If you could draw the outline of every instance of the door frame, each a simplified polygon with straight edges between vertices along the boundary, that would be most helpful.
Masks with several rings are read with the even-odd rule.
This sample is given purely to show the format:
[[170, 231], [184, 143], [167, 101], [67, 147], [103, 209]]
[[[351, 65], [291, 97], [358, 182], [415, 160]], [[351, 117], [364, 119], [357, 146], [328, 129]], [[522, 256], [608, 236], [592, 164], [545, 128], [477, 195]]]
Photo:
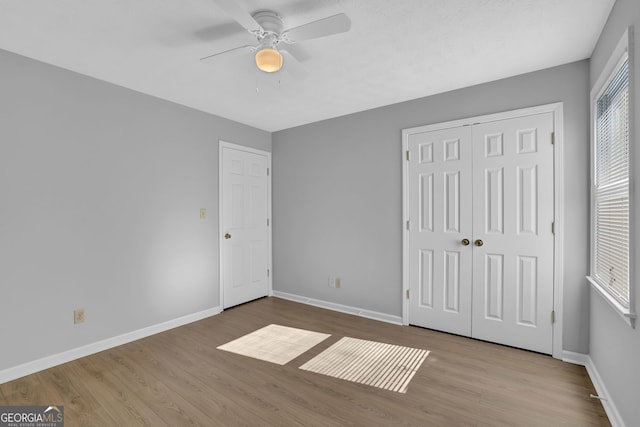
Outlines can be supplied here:
[[268, 272], [268, 296], [273, 296], [273, 289], [272, 248], [272, 203], [271, 172], [272, 168], [271, 161], [271, 152], [266, 151], [221, 140], [219, 140], [218, 161], [218, 232], [219, 254], [218, 258], [219, 266], [219, 305], [222, 309], [224, 298], [224, 274], [223, 243], [223, 187], [223, 148], [231, 149], [265, 156], [267, 160], [267, 205], [269, 222], [267, 240], [267, 254], [268, 258], [267, 262]]
[[410, 287], [409, 278], [409, 228], [410, 224], [408, 184], [408, 158], [409, 136], [413, 134], [508, 119], [549, 112], [553, 114], [554, 146], [554, 221], [555, 228], [554, 239], [554, 252], [553, 307], [555, 318], [552, 328], [552, 357], [562, 360], [563, 354], [563, 269], [564, 215], [563, 142], [563, 102], [549, 104], [450, 121], [409, 128], [402, 129], [402, 196], [403, 240], [402, 319], [404, 325], [409, 325], [409, 291]]

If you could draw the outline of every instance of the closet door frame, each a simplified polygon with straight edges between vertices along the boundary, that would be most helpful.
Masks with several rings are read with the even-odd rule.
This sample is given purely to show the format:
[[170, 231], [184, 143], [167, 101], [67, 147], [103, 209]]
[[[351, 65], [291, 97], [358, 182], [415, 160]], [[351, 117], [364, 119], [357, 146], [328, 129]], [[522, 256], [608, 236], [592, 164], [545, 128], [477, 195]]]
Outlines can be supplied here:
[[563, 246], [564, 212], [563, 149], [563, 103], [560, 102], [527, 108], [479, 116], [410, 128], [402, 129], [402, 162], [403, 166], [402, 175], [403, 197], [403, 275], [402, 298], [403, 302], [402, 321], [404, 325], [409, 325], [409, 291], [410, 287], [409, 278], [409, 249], [409, 229], [411, 225], [409, 221], [408, 166], [409, 135], [426, 132], [448, 128], [456, 127], [551, 112], [553, 116], [554, 146], [554, 223], [555, 227], [554, 242], [554, 301], [553, 308], [554, 312], [552, 356], [558, 359], [563, 359], [562, 339], [563, 335]]

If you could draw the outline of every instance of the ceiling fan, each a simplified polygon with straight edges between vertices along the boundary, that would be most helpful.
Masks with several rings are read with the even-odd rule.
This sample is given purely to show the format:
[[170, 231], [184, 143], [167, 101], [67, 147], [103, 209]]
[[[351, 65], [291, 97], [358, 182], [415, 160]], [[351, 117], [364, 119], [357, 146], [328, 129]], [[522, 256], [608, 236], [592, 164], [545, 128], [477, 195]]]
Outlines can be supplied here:
[[201, 61], [207, 63], [213, 63], [225, 58], [246, 54], [250, 52], [254, 54], [257, 68], [265, 73], [272, 73], [281, 70], [284, 61], [283, 54], [286, 58], [288, 70], [295, 74], [302, 74], [301, 66], [295, 57], [285, 48], [279, 47], [282, 43], [290, 45], [302, 41], [323, 37], [348, 31], [351, 25], [351, 21], [346, 14], [342, 13], [331, 16], [289, 29], [284, 29], [282, 17], [275, 12], [266, 10], [260, 11], [250, 14], [239, 5], [236, 0], [215, 0], [218, 6], [256, 38], [257, 44], [240, 46], [202, 58]]

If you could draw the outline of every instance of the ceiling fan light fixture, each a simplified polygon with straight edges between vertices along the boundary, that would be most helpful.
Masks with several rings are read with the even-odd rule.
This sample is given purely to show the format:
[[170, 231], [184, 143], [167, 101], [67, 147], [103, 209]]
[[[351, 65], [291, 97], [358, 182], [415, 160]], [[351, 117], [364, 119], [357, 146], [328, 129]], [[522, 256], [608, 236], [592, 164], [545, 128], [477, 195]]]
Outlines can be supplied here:
[[282, 68], [283, 60], [282, 54], [277, 50], [273, 48], [267, 47], [257, 51], [255, 55], [255, 59], [257, 67], [264, 72], [270, 73], [279, 71]]

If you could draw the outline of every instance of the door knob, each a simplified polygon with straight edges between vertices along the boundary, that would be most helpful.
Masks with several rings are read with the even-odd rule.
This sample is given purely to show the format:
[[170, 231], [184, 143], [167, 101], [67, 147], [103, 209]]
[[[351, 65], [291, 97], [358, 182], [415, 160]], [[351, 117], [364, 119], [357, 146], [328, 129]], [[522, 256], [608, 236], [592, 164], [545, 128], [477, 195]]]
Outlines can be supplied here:
[[461, 242], [463, 246], [468, 246], [470, 244], [470, 240], [466, 238], [463, 238]]
[[477, 245], [478, 247], [483, 246], [483, 241], [479, 239], [477, 239], [477, 241], [476, 239], [474, 243], [476, 247]]
[[227, 232], [224, 236], [225, 239], [230, 239], [232, 236], [228, 233]]

